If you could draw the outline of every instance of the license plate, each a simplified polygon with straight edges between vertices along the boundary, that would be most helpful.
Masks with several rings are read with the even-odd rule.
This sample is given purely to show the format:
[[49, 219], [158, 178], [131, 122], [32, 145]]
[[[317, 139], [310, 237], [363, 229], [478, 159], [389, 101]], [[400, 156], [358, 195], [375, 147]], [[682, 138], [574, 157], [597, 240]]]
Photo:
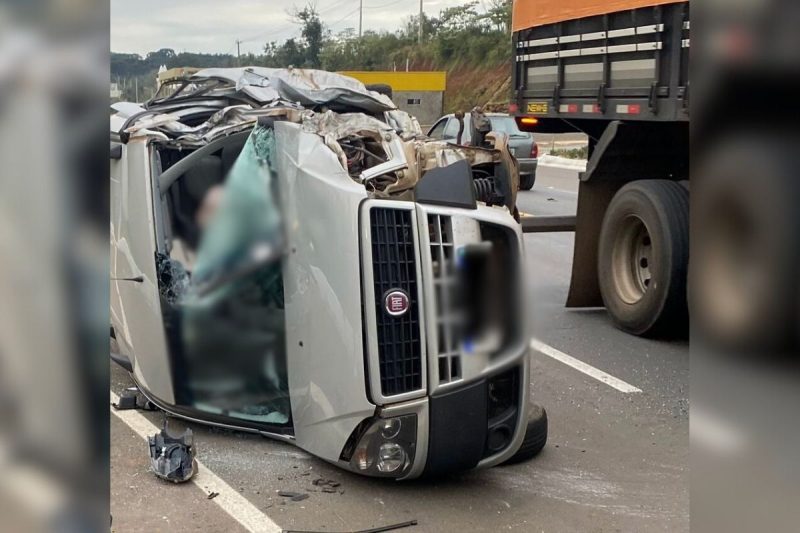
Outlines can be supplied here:
[[532, 102], [527, 104], [527, 113], [536, 114], [547, 114], [549, 107], [547, 102]]

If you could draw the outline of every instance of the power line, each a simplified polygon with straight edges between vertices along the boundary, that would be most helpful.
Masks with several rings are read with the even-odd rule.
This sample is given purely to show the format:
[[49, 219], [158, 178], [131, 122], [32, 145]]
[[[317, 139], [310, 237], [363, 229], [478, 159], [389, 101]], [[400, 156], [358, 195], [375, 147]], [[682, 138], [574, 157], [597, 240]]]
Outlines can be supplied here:
[[345, 4], [350, 4], [351, 0], [343, 0], [325, 9], [320, 10], [318, 13], [319, 15], [326, 14], [331, 12], [336, 11], [345, 6]]
[[298, 29], [297, 28], [296, 24], [291, 24], [279, 28], [275, 30], [269, 30], [265, 31], [253, 36], [240, 40], [241, 43], [257, 40], [267, 36], [279, 35], [288, 31], [294, 30]]
[[327, 25], [331, 28], [337, 24], [345, 20], [359, 11], [359, 8], [356, 8], [356, 9], [350, 12], [338, 20]]
[[[250, 37], [238, 40], [240, 43], [244, 43], [261, 39], [265, 37], [270, 37], [280, 35], [290, 31], [297, 30], [297, 23], [291, 22], [290, 24], [282, 26], [274, 30], [266, 30]], [[338, 10], [351, 2], [353, 0], [342, 0], [334, 4], [325, 9], [318, 11], [317, 14], [320, 15]]]
[[[374, 6], [364, 6], [364, 0], [359, 0], [359, 4], [356, 8], [337, 20], [331, 23], [325, 23], [329, 28], [333, 29], [333, 27], [357, 13], [359, 14], [358, 33], [359, 37], [362, 37], [363, 19], [363, 9], [369, 9], [373, 10], [382, 9], [408, 1], [406, 0], [395, 0]], [[235, 41], [237, 48], [237, 57], [240, 44], [259, 40], [267, 37], [274, 41], [273, 37], [298, 29], [296, 23], [292, 24], [283, 26], [275, 30], [267, 30], [258, 34], [242, 39], [238, 39]], [[354, 0], [342, 0], [316, 12], [319, 16], [337, 11]], [[422, 19], [422, 0], [420, 0], [420, 22]], [[421, 43], [422, 36], [421, 23], [420, 25], [419, 38]]]

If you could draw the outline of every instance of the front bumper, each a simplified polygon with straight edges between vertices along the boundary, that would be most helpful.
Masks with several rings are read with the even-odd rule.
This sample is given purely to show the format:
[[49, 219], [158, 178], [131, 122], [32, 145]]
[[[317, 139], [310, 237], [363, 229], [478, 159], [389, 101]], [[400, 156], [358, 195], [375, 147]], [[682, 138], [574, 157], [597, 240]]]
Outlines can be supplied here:
[[[510, 458], [519, 448], [524, 438], [527, 417], [529, 372], [527, 356], [518, 364], [487, 378], [429, 399], [429, 425], [427, 439], [428, 447], [423, 475], [436, 476], [469, 469], [494, 466]], [[507, 392], [511, 402], [499, 409], [493, 398], [498, 392], [493, 388], [510, 377], [513, 384], [514, 390]]]
[[[416, 479], [422, 476], [434, 477], [475, 468], [488, 468], [508, 460], [520, 447], [525, 435], [529, 397], [529, 365], [526, 351], [519, 360], [487, 377], [434, 395], [381, 408], [371, 421], [412, 415], [416, 417], [416, 438], [410, 449], [414, 458], [408, 466], [396, 475], [385, 475], [371, 470], [359, 470], [352, 460], [352, 449], [339, 458], [338, 465], [351, 471], [369, 476], [394, 477], [400, 480]], [[513, 374], [513, 389], [498, 390], [496, 386]], [[510, 401], [499, 408], [493, 398], [505, 395]], [[363, 434], [357, 427], [353, 436], [353, 449]]]
[[[498, 464], [517, 452], [524, 436], [529, 383], [524, 315], [518, 296], [524, 255], [519, 227], [504, 208], [479, 207], [475, 210], [382, 200], [366, 200], [361, 207], [362, 290], [364, 301], [365, 347], [369, 398], [378, 407], [377, 416], [383, 418], [413, 413], [417, 415], [417, 435], [413, 464], [398, 477], [406, 479]], [[488, 243], [501, 270], [493, 276], [475, 278], [473, 282], [486, 285], [487, 293], [497, 296], [484, 307], [495, 319], [485, 323], [499, 338], [493, 345], [479, 330], [471, 341], [461, 336], [462, 325], [454, 320], [468, 309], [452, 306], [452, 295], [463, 289], [456, 272], [466, 263], [458, 257]], [[385, 294], [401, 289], [409, 295], [410, 308], [404, 317], [389, 317], [384, 312]], [[490, 390], [508, 389], [505, 411], [492, 404]], [[513, 371], [513, 385], [498, 379]], [[502, 277], [508, 281], [494, 283]]]
[[528, 173], [535, 174], [538, 166], [538, 159], [524, 158], [520, 159], [518, 158], [519, 169], [520, 173]]

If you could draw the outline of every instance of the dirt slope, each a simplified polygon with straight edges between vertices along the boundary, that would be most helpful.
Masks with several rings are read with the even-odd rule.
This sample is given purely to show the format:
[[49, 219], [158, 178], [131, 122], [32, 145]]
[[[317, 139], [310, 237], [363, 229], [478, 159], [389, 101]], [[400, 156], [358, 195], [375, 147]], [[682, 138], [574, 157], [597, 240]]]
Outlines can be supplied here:
[[511, 68], [510, 62], [491, 67], [462, 65], [448, 71], [447, 80], [447, 87], [444, 100], [444, 107], [445, 113], [451, 113], [459, 110], [468, 111], [476, 105], [481, 105], [492, 111], [506, 111], [510, 96]]

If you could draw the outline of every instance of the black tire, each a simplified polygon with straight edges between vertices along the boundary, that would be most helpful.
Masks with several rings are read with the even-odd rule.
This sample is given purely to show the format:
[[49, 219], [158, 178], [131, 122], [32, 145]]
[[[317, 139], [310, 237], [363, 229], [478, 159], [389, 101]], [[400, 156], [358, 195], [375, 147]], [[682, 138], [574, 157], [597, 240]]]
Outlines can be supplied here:
[[520, 190], [523, 190], [527, 191], [532, 189], [535, 183], [535, 173], [525, 173], [520, 175]]
[[688, 329], [687, 278], [689, 251], [689, 191], [679, 183], [666, 180], [641, 180], [628, 183], [619, 190], [608, 206], [600, 232], [598, 251], [598, 280], [603, 301], [616, 326], [627, 332], [638, 335], [660, 335], [666, 333], [686, 333]]
[[548, 422], [546, 410], [541, 406], [536, 404], [532, 404], [529, 410], [528, 421], [525, 435], [522, 444], [515, 454], [503, 463], [502, 465], [516, 464], [531, 459], [540, 453], [546, 443], [548, 434]]

